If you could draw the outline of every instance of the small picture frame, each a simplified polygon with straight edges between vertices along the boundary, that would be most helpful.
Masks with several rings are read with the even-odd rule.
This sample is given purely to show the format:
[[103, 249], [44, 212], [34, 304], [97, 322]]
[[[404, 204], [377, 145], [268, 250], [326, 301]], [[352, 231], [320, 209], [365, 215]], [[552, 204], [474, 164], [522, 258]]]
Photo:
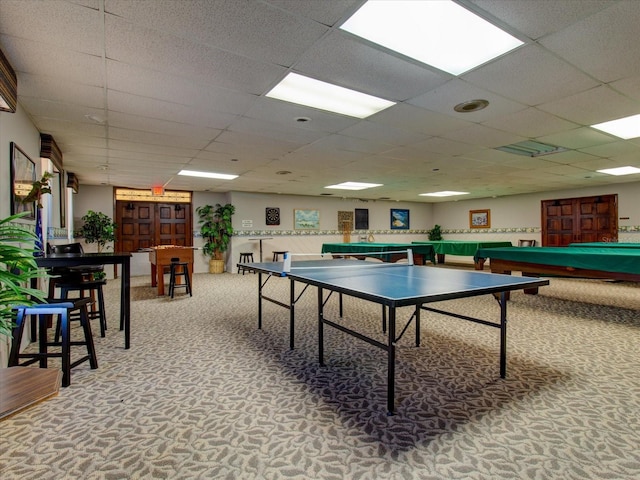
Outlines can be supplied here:
[[319, 210], [294, 209], [294, 229], [301, 230], [315, 230], [319, 229], [320, 225], [319, 216]]
[[11, 201], [11, 215], [27, 212], [30, 213], [21, 218], [35, 220], [36, 202], [23, 203], [23, 199], [29, 195], [36, 180], [36, 165], [14, 142], [10, 142], [10, 170], [11, 192], [12, 196]]
[[355, 230], [369, 230], [369, 213], [368, 209], [364, 209], [356, 208], [355, 211]]
[[483, 209], [479, 210], [469, 210], [469, 220], [470, 228], [490, 228], [490, 209]]
[[407, 209], [390, 209], [390, 230], [408, 230], [410, 227], [410, 211]]

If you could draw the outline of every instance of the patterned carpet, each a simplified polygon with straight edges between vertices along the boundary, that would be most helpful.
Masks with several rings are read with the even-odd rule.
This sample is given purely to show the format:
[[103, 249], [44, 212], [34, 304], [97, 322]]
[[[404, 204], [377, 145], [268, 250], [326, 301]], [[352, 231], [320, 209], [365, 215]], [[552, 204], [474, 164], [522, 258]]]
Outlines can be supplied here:
[[[86, 363], [73, 370], [71, 384], [56, 397], [0, 422], [0, 478], [5, 479], [426, 479], [636, 479], [640, 477], [640, 287], [636, 284], [581, 280], [555, 279], [536, 296], [513, 293], [509, 306], [508, 357], [507, 379], [499, 379], [497, 329], [423, 312], [421, 348], [412, 347], [413, 325], [399, 343], [396, 379], [396, 416], [386, 416], [386, 362], [382, 351], [332, 329], [326, 329], [325, 368], [317, 364], [316, 290], [305, 293], [297, 306], [296, 349], [288, 349], [288, 310], [267, 303], [263, 330], [257, 330], [257, 275], [194, 275], [194, 297], [157, 298], [146, 277], [132, 279], [132, 349], [123, 350], [123, 335], [117, 328], [119, 281], [110, 281], [107, 289], [109, 328], [106, 338], [95, 337], [100, 369], [90, 370]], [[352, 298], [346, 304], [346, 322], [364, 332], [380, 332], [379, 308]], [[489, 296], [440, 304], [443, 308], [492, 320], [498, 319], [498, 304]], [[288, 300], [288, 280], [273, 278], [268, 284], [272, 295]], [[410, 310], [403, 310], [399, 318], [409, 318]]]

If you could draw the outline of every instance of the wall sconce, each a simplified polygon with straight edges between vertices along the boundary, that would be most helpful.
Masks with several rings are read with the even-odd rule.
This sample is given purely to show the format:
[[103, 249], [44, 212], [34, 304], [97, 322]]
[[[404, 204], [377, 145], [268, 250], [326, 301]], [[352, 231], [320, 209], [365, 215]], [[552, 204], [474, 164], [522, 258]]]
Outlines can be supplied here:
[[59, 171], [63, 171], [63, 156], [61, 151], [57, 144], [51, 135], [42, 133], [40, 135], [41, 144], [40, 151], [40, 158], [49, 159]]
[[0, 49], [0, 111], [15, 113], [17, 106], [17, 77], [12, 67], [2, 51]]
[[176, 204], [174, 208], [175, 211], [178, 212], [183, 210], [183, 208], [180, 204]]
[[76, 175], [74, 173], [68, 172], [67, 173], [67, 188], [70, 188], [74, 191], [72, 192], [78, 194], [79, 184], [78, 179]]
[[134, 207], [133, 203], [129, 202], [126, 206], [126, 210], [131, 211], [135, 210], [135, 205]]

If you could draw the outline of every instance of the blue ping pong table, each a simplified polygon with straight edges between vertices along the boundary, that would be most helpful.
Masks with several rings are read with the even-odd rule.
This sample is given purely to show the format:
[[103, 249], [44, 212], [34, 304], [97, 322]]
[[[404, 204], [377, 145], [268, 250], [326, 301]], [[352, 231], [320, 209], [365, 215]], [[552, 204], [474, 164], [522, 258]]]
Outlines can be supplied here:
[[[324, 367], [324, 327], [329, 326], [362, 340], [387, 352], [387, 414], [392, 415], [395, 409], [395, 381], [396, 345], [411, 323], [415, 320], [416, 346], [420, 345], [420, 311], [424, 310], [494, 327], [500, 329], [500, 377], [506, 377], [507, 292], [548, 285], [548, 280], [529, 277], [520, 277], [482, 272], [400, 264], [378, 264], [364, 261], [335, 259], [327, 260], [293, 261], [288, 272], [283, 271], [284, 262], [247, 263], [239, 264], [258, 271], [258, 328], [262, 329], [263, 301], [268, 301], [290, 310], [290, 348], [294, 349], [295, 306], [308, 287], [317, 286], [317, 301], [319, 364]], [[324, 307], [333, 293], [340, 294], [340, 317], [342, 317], [342, 295], [363, 299], [382, 305], [383, 322], [386, 332], [386, 344], [325, 317]], [[493, 294], [498, 301], [500, 312], [500, 322], [489, 321], [425, 306], [425, 304], [475, 296]], [[269, 297], [265, 292], [266, 283], [273, 277], [287, 277], [290, 282], [289, 303]], [[400, 332], [397, 323], [396, 308], [414, 306], [413, 313]], [[304, 288], [296, 294], [295, 282], [304, 284]]]

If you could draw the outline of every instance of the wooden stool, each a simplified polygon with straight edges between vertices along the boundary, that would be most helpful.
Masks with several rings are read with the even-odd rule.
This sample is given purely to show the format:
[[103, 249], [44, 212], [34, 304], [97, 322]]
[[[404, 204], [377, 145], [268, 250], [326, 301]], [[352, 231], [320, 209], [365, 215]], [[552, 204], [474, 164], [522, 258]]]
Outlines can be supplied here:
[[[175, 288], [186, 288], [186, 291], [191, 297], [192, 295], [188, 266], [188, 262], [180, 262], [178, 258], [171, 258], [170, 272], [169, 295], [172, 298], [174, 298], [174, 294]], [[184, 283], [177, 283], [177, 278], [182, 277], [184, 278]]]
[[[254, 261], [252, 252], [243, 252], [245, 253], [240, 253], [240, 256], [239, 263], [253, 263]], [[238, 265], [238, 272], [239, 274], [241, 270], [243, 275], [244, 275], [245, 271], [250, 271], [254, 273], [255, 275], [256, 271], [255, 270], [250, 268]]]
[[280, 261], [279, 258], [282, 254], [283, 257], [285, 253], [288, 253], [288, 251], [273, 251], [273, 260], [271, 261], [275, 262]]
[[[65, 300], [69, 299], [69, 292], [75, 291], [79, 292], [79, 297], [83, 299], [85, 290], [89, 292], [90, 300], [91, 310], [87, 312], [89, 319], [94, 319], [99, 318], [101, 337], [105, 337], [105, 333], [107, 328], [105, 304], [103, 290], [103, 286], [106, 285], [106, 280], [85, 280], [85, 281], [70, 283], [57, 283], [56, 286], [61, 289], [60, 299]], [[59, 322], [56, 331], [56, 342], [59, 339], [60, 327]], [[71, 320], [77, 320], [80, 315], [75, 315]], [[97, 302], [94, 300], [97, 295]]]
[[[98, 366], [88, 314], [87, 306], [91, 300], [87, 298], [65, 301], [51, 299], [49, 303], [14, 307], [17, 311], [16, 324], [12, 331], [13, 340], [9, 358], [8, 366], [18, 366], [29, 365], [39, 361], [40, 368], [47, 368], [47, 362], [49, 358], [60, 357], [62, 362], [62, 387], [70, 386], [71, 369], [87, 360], [90, 362], [91, 369], [97, 369]], [[39, 353], [20, 353], [20, 349], [26, 316], [37, 315], [39, 322]], [[71, 311], [79, 310], [81, 324], [84, 334], [84, 341], [71, 341], [70, 326]], [[59, 316], [62, 337], [61, 341], [48, 342], [47, 329], [48, 320], [51, 315]], [[87, 349], [87, 355], [71, 363], [71, 347], [79, 345], [85, 345]], [[51, 346], [61, 346], [61, 352], [51, 352], [47, 349]], [[26, 362], [20, 363], [20, 358], [29, 358]]]

